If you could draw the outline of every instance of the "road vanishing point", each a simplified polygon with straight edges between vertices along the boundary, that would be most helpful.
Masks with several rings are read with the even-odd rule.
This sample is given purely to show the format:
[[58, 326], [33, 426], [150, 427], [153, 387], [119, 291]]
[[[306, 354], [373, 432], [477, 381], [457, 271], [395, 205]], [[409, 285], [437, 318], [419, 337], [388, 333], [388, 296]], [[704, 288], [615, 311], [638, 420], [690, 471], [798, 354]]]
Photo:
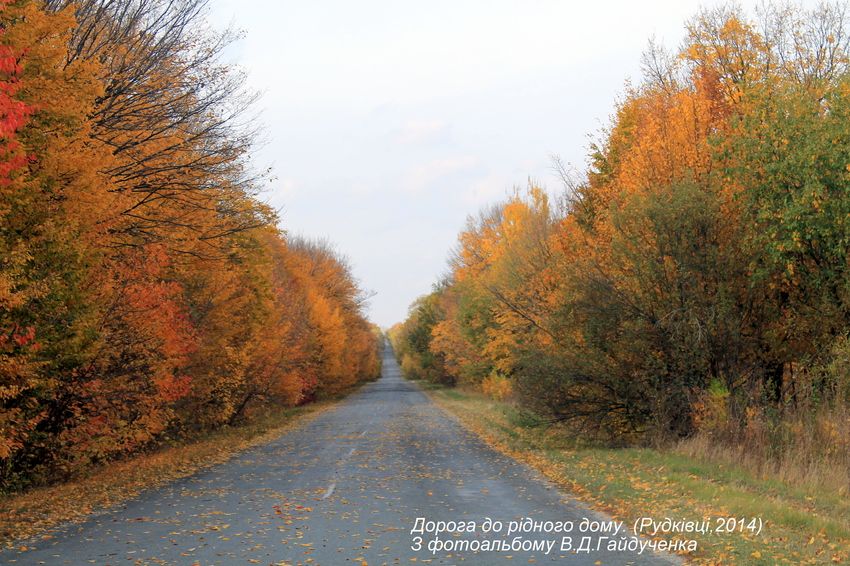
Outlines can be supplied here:
[[402, 379], [389, 346], [383, 352], [383, 375], [345, 400], [289, 428], [264, 445], [258, 445], [223, 463], [75, 523], [57, 527], [43, 537], [0, 552], [0, 564], [35, 565], [225, 565], [383, 566], [415, 564], [481, 566], [558, 563], [569, 565], [654, 566], [683, 564], [677, 556], [652, 552], [648, 539], [632, 537], [631, 525], [619, 523], [589, 509], [525, 465], [487, 446], [413, 384]]

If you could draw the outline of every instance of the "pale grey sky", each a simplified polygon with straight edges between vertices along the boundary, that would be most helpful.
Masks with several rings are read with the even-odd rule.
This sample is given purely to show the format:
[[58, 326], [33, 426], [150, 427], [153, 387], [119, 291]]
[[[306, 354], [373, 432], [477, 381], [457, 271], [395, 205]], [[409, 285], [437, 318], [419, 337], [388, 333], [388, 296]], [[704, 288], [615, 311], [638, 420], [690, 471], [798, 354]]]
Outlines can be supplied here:
[[[265, 93], [260, 103], [269, 142], [255, 158], [260, 165], [273, 164], [275, 179], [269, 185], [268, 202], [282, 209], [282, 227], [288, 231], [330, 240], [349, 258], [364, 287], [376, 291], [369, 314], [372, 321], [385, 327], [402, 321], [412, 300], [429, 291], [445, 268], [447, 255], [467, 217], [486, 204], [501, 200], [514, 185], [524, 185], [530, 177], [555, 192], [559, 187], [549, 156], [553, 154], [583, 170], [589, 142], [608, 121], [617, 97], [630, 77], [638, 82], [640, 55], [652, 36], [670, 48], [680, 44], [685, 24], [706, 3], [693, 0], [596, 0], [211, 0], [213, 26], [224, 27], [231, 21], [246, 34], [231, 53], [248, 72], [250, 86]], [[741, 3], [751, 12], [755, 2]]]

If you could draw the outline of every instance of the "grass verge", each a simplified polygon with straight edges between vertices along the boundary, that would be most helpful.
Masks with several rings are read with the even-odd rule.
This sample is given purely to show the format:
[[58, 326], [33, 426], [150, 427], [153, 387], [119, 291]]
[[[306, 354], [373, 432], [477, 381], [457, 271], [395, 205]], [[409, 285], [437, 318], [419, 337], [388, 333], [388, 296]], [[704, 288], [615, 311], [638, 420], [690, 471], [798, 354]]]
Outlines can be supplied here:
[[225, 461], [240, 451], [252, 446], [266, 442], [331, 405], [334, 401], [330, 400], [296, 408], [277, 411], [246, 425], [235, 427], [225, 427], [208, 433], [190, 443], [165, 448], [146, 454], [101, 466], [89, 473], [87, 477], [59, 485], [31, 490], [24, 493], [6, 496], [0, 499], [0, 543], [7, 547], [20, 545], [33, 536], [41, 536], [57, 525], [82, 519], [91, 514], [110, 507], [135, 496], [142, 492], [193, 474], [208, 467]]
[[732, 463], [686, 454], [675, 449], [666, 451], [641, 448], [608, 449], [577, 441], [565, 429], [554, 426], [540, 426], [533, 417], [477, 393], [448, 389], [430, 384], [421, 384], [432, 398], [496, 448], [527, 463], [589, 505], [631, 525], [645, 517], [660, 523], [666, 520], [708, 526], [707, 532], [670, 532], [653, 538], [670, 540], [687, 539], [697, 541], [697, 550], [682, 555], [689, 564], [766, 566], [792, 564], [825, 564], [850, 563], [850, 503], [845, 492], [792, 485], [769, 476], [757, 476]]

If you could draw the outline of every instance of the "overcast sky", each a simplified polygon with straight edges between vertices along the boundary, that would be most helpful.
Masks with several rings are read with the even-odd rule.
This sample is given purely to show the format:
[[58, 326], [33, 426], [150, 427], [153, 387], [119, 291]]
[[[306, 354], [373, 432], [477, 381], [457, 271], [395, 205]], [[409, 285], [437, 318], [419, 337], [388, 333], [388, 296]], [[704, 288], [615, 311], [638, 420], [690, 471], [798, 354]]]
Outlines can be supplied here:
[[[248, 73], [250, 87], [265, 92], [259, 103], [269, 142], [255, 158], [259, 165], [274, 165], [274, 178], [268, 185], [267, 202], [282, 210], [282, 227], [287, 231], [330, 240], [349, 259], [362, 286], [376, 292], [368, 317], [386, 328], [405, 319], [409, 303], [430, 289], [446, 269], [446, 259], [466, 218], [486, 204], [502, 200], [509, 189], [532, 178], [554, 193], [560, 186], [552, 170], [551, 154], [583, 171], [590, 142], [609, 121], [616, 99], [629, 78], [640, 81], [640, 56], [651, 36], [668, 47], [676, 47], [684, 35], [684, 24], [706, 3], [693, 0], [580, 0], [210, 0], [212, 25], [221, 29], [231, 22], [246, 34], [230, 53]], [[755, 1], [741, 3], [751, 14]]]

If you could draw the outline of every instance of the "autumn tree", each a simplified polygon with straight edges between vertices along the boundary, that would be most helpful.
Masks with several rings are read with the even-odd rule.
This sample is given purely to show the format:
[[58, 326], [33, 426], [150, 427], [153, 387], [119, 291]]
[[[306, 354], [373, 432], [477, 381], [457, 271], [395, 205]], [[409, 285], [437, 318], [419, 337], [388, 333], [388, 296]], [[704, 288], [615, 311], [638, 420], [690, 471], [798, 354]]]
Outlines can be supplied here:
[[326, 241], [294, 236], [286, 240], [290, 251], [289, 272], [301, 288], [307, 307], [306, 320], [309, 330], [307, 336], [308, 368], [313, 384], [302, 393], [307, 397], [338, 394], [359, 381], [376, 377], [376, 353], [371, 326], [366, 321], [363, 311], [372, 295], [360, 287], [352, 272], [348, 259], [335, 251], [332, 245]]
[[[21, 292], [20, 285], [26, 278], [27, 248], [23, 242], [9, 235], [7, 229], [3, 229], [0, 241], [0, 312], [4, 315], [0, 320], [0, 399], [3, 403], [3, 411], [0, 417], [0, 458], [5, 459], [22, 446], [27, 434], [36, 424], [28, 412], [26, 397], [37, 384], [38, 362], [33, 360], [35, 330], [31, 327], [23, 327], [16, 318], [27, 301], [27, 293]], [[8, 42], [7, 29], [3, 29], [0, 39], [0, 74], [0, 142], [2, 146], [0, 161], [0, 217], [4, 221], [0, 225], [5, 226], [5, 221], [12, 213], [20, 190], [14, 183], [21, 169], [27, 166], [31, 158], [23, 152], [17, 138], [18, 132], [28, 121], [35, 108], [19, 99], [18, 92], [21, 87], [20, 77], [23, 71], [20, 61], [22, 53], [19, 45]], [[0, 9], [5, 11], [12, 0], [5, 0], [0, 5]]]
[[799, 402], [811, 368], [843, 342], [847, 319], [845, 190], [848, 161], [845, 125], [847, 56], [846, 5], [824, 4], [811, 12], [791, 5], [763, 5], [753, 20], [735, 5], [706, 9], [688, 22], [685, 42], [675, 53], [652, 43], [643, 58], [644, 79], [625, 93], [600, 141], [592, 147], [589, 170], [583, 179], [565, 177], [564, 212], [546, 221], [535, 202], [509, 199], [484, 213], [461, 233], [440, 321], [435, 323], [430, 348], [443, 356], [448, 371], [464, 371], [461, 358], [486, 360], [490, 373], [507, 377], [522, 403], [550, 420], [569, 422], [598, 434], [626, 439], [679, 437], [694, 432], [694, 408], [708, 391], [722, 392], [733, 426], [745, 426], [749, 409]]
[[373, 378], [379, 370], [374, 332], [364, 317], [365, 298], [342, 257], [319, 244], [287, 243], [273, 211], [256, 198], [260, 173], [248, 157], [258, 134], [250, 107], [255, 97], [243, 88], [244, 75], [219, 59], [234, 34], [211, 31], [203, 22], [205, 1], [141, 1], [86, 0], [82, 2], [10, 0], [2, 2], [0, 48], [0, 370], [0, 487], [5, 491], [73, 475], [93, 463], [129, 455], [162, 439], [242, 421], [272, 405], [290, 405], [341, 391], [360, 380]]
[[396, 353], [401, 359], [402, 370], [410, 376], [453, 385], [460, 383], [475, 384], [502, 396], [510, 396], [512, 379], [525, 356], [545, 347], [549, 339], [546, 319], [553, 304], [549, 301], [555, 280], [550, 269], [550, 231], [555, 217], [550, 210], [546, 193], [532, 182], [526, 191], [515, 188], [509, 200], [483, 209], [478, 215], [469, 217], [450, 259], [450, 273], [431, 294], [421, 297], [411, 306], [408, 318], [395, 335]]
[[[405, 322], [393, 334], [394, 351], [402, 372], [409, 379], [423, 379], [431, 382], [452, 385], [456, 384], [459, 374], [453, 363], [445, 359], [442, 349], [437, 346], [433, 335], [437, 325], [446, 321], [446, 314], [440, 311], [444, 289], [436, 288], [430, 294], [419, 297], [410, 305]], [[450, 355], [456, 357], [460, 355], [460, 348], [451, 348]]]
[[248, 165], [250, 151], [260, 135], [251, 111], [257, 96], [245, 90], [243, 73], [221, 62], [222, 51], [237, 37], [233, 31], [211, 31], [203, 20], [207, 0], [117, 2], [113, 0], [86, 0], [80, 3], [52, 0], [46, 6], [53, 10], [74, 4], [77, 22], [69, 47], [68, 60], [99, 60], [105, 90], [97, 100], [92, 119], [94, 137], [108, 146], [116, 159], [106, 172], [115, 184], [115, 190], [124, 197], [120, 225], [111, 232], [116, 245], [138, 245], [148, 242], [164, 243], [174, 251], [189, 254], [215, 254], [216, 243], [227, 241], [223, 236], [248, 227], [266, 224], [274, 218], [251, 197], [256, 195], [256, 169]]
[[97, 172], [109, 162], [109, 152], [91, 140], [88, 120], [93, 101], [102, 91], [96, 62], [80, 61], [63, 65], [73, 20], [69, 11], [46, 13], [35, 2], [9, 2], [2, 9], [4, 50], [16, 57], [15, 98], [31, 109], [27, 122], [20, 125], [14, 142], [24, 159], [4, 184], [0, 238], [4, 249], [3, 278], [13, 277], [15, 298], [3, 305], [0, 328], [30, 328], [26, 334], [41, 346], [31, 361], [39, 365], [35, 374], [31, 368], [28, 388], [16, 388], [16, 396], [4, 399], [4, 413], [18, 416], [25, 436], [17, 442], [16, 450], [4, 458], [3, 483], [15, 482], [25, 468], [43, 468], [50, 460], [41, 456], [62, 443], [50, 434], [56, 421], [63, 377], [79, 370], [97, 346], [96, 308], [91, 301], [92, 268], [101, 258], [94, 243], [110, 226], [108, 181]]

